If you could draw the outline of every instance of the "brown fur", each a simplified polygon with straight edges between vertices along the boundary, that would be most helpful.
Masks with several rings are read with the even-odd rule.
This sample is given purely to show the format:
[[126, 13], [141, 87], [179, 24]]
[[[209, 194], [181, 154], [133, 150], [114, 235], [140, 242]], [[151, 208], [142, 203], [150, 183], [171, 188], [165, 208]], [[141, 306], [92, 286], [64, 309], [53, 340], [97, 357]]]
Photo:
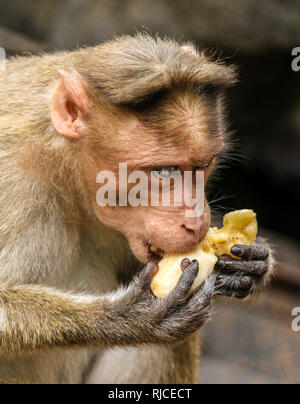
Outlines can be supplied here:
[[[180, 144], [180, 138], [186, 131], [186, 142], [191, 129], [196, 134], [189, 147], [191, 155], [195, 156], [200, 150], [196, 143], [200, 112], [204, 116], [202, 124], [203, 138], [207, 144], [203, 158], [215, 151], [225, 135], [221, 101], [214, 93], [231, 84], [235, 79], [234, 69], [212, 61], [194, 49], [175, 42], [138, 34], [136, 37], [122, 37], [97, 47], [48, 55], [14, 58], [7, 62], [7, 71], [0, 76], [0, 304], [5, 311], [7, 331], [0, 333], [0, 380], [16, 380], [31, 383], [77, 383], [88, 382], [93, 362], [110, 363], [108, 348], [119, 348], [125, 363], [137, 355], [140, 361], [132, 365], [131, 372], [124, 372], [117, 378], [117, 361], [108, 378], [120, 382], [161, 382], [165, 383], [196, 382], [199, 357], [199, 339], [195, 332], [207, 319], [210, 298], [214, 288], [213, 282], [208, 283], [196, 298], [188, 303], [176, 294], [166, 302], [166, 307], [144, 295], [145, 291], [134, 277], [140, 266], [130, 250], [127, 240], [121, 233], [102, 224], [96, 219], [88, 189], [87, 172], [92, 172], [100, 149], [104, 163], [113, 164], [117, 152], [122, 156], [122, 140], [126, 145], [126, 139], [111, 137], [118, 127], [125, 126], [133, 116], [149, 135], [154, 131], [165, 144]], [[60, 80], [59, 69], [64, 69], [79, 77], [92, 105], [81, 143], [65, 138], [56, 132], [51, 122], [50, 104], [54, 92]], [[146, 376], [142, 370], [155, 360], [159, 362]], [[121, 280], [131, 281], [128, 289], [119, 288]], [[128, 353], [124, 347], [131, 346]]]

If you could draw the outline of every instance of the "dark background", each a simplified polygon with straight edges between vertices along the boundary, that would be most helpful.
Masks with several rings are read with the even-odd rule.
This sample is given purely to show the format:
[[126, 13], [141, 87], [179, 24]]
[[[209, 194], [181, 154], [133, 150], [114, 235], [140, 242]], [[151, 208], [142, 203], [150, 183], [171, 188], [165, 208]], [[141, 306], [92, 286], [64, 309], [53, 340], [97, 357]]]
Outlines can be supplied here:
[[40, 50], [69, 49], [83, 45], [92, 45], [111, 38], [112, 34], [134, 33], [136, 29], [148, 29], [152, 32], [181, 39], [193, 40], [200, 48], [210, 48], [222, 54], [228, 62], [238, 64], [240, 71], [240, 83], [228, 93], [234, 149], [222, 176], [214, 184], [210, 199], [221, 199], [213, 204], [214, 211], [224, 213], [234, 208], [253, 208], [258, 214], [260, 226], [269, 236], [275, 245], [279, 261], [277, 280], [263, 298], [252, 306], [233, 303], [227, 307], [222, 306], [223, 315], [206, 329], [204, 376], [205, 382], [300, 382], [300, 376], [300, 334], [292, 333], [290, 329], [292, 307], [300, 306], [300, 257], [299, 253], [300, 223], [300, 74], [292, 71], [292, 48], [300, 46], [300, 0], [294, 0], [67, 0], [0, 0], [0, 43], [11, 55], [25, 51], [36, 52]]

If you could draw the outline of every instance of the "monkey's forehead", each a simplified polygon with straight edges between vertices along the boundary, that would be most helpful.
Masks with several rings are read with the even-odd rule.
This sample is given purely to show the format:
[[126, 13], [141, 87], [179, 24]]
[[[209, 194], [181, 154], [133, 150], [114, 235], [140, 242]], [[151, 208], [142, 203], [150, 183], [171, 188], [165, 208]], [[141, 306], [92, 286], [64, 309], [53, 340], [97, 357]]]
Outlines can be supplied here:
[[[223, 150], [225, 141], [223, 136], [217, 136], [210, 132], [210, 127], [204, 124], [201, 126], [179, 126], [177, 130], [159, 131], [152, 127], [148, 127], [134, 117], [131, 117], [125, 121], [120, 123], [116, 128], [115, 137], [106, 142], [102, 143], [101, 149], [104, 156], [107, 152], [107, 161], [113, 165], [112, 169], [117, 169], [119, 161], [126, 162], [129, 168], [134, 170], [153, 166], [172, 165], [179, 165], [183, 167], [187, 167], [204, 164], [216, 157]], [[115, 157], [114, 161], [111, 159], [112, 149]]]

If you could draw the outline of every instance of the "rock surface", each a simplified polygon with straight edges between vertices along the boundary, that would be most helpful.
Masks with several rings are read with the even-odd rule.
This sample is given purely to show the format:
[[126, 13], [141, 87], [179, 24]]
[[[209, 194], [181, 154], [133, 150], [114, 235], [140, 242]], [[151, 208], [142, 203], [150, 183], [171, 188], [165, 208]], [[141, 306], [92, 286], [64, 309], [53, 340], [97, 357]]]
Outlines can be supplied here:
[[296, 42], [300, 40], [300, 26], [299, 22], [300, 8], [300, 0], [188, 0], [184, 2], [180, 0], [80, 0], [39, 0], [38, 5], [36, 0], [26, 0], [26, 8], [23, 0], [2, 0], [0, 4], [0, 23], [17, 30], [22, 31], [39, 39], [51, 41], [55, 45], [61, 47], [73, 47], [80, 43], [88, 44], [102, 41], [114, 34], [132, 33], [137, 28], [146, 27], [152, 31], [177, 37], [184, 37], [195, 40], [200, 44], [215, 44], [231, 48], [236, 48], [243, 52], [258, 53], [265, 49], [284, 48], [294, 46]]
[[[153, 31], [178, 37], [182, 35], [195, 40], [199, 43], [207, 44], [216, 43], [226, 47], [237, 48], [245, 52], [259, 53], [263, 49], [284, 48], [294, 45], [296, 39], [300, 39], [300, 26], [299, 22], [300, 8], [299, 0], [235, 0], [198, 0], [181, 2], [183, 0], [124, 0], [68, 0], [58, 8], [57, 18], [53, 37], [54, 43], [59, 43], [63, 35], [63, 45], [68, 47], [80, 42], [94, 42], [105, 39], [110, 36], [112, 32], [119, 34], [126, 32], [132, 32], [134, 28], [144, 26]], [[64, 29], [71, 19], [74, 23], [69, 30]]]

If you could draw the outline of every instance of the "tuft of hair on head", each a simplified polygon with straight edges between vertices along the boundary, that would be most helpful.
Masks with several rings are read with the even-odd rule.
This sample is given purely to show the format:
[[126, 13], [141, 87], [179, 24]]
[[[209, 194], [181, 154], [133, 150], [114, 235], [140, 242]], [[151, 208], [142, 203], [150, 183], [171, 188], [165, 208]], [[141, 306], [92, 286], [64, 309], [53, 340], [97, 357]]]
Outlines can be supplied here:
[[84, 60], [78, 59], [76, 69], [82, 74], [97, 93], [115, 105], [134, 106], [152, 99], [172, 87], [177, 86], [181, 87], [187, 84], [194, 84], [203, 87], [210, 85], [225, 88], [233, 85], [236, 81], [236, 69], [232, 66], [226, 66], [219, 61], [214, 62], [203, 52], [198, 52], [191, 43], [180, 43], [170, 39], [140, 33], [134, 36], [123, 36], [100, 45], [93, 49], [93, 56], [86, 59], [86, 54], [89, 50], [81, 50]]

